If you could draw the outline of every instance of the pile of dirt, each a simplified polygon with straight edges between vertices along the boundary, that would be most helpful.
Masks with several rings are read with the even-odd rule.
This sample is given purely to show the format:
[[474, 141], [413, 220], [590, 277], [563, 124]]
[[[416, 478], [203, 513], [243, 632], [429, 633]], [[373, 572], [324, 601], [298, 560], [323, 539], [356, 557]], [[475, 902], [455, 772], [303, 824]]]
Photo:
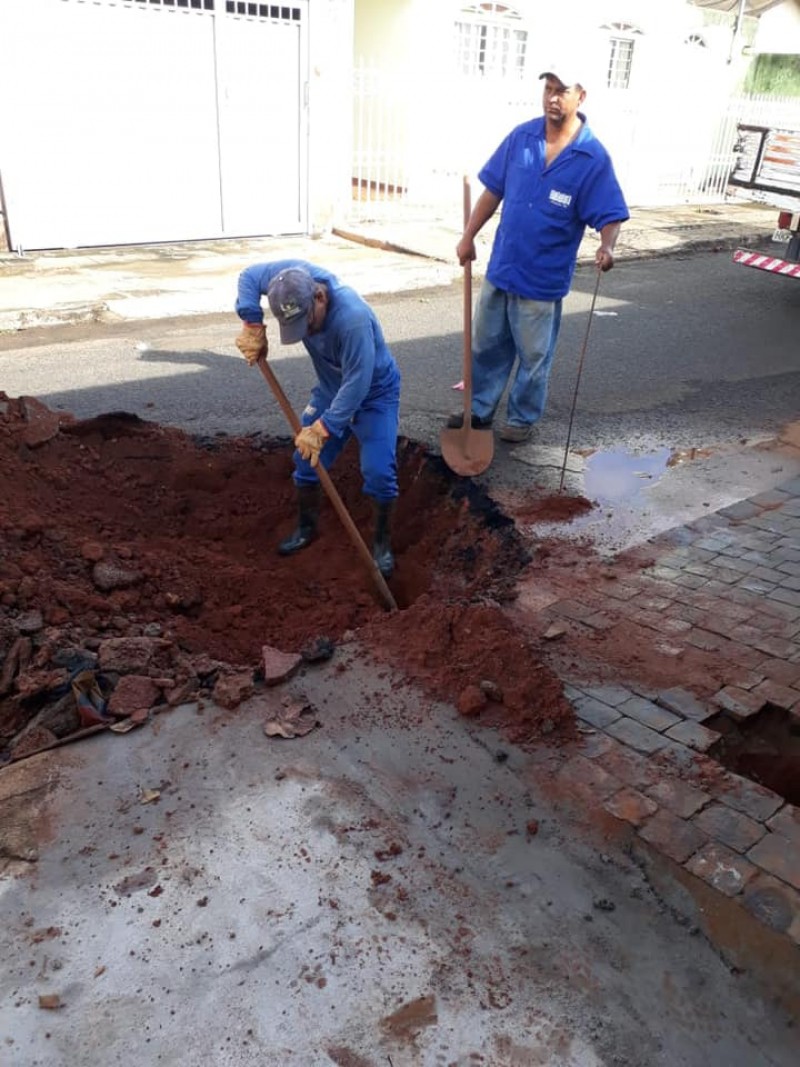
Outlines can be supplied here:
[[522, 493], [518, 491], [508, 491], [501, 497], [503, 507], [519, 524], [530, 525], [544, 523], [561, 523], [568, 522], [591, 511], [594, 506], [592, 502], [583, 496], [564, 493], [544, 493], [533, 498], [530, 493]]
[[[401, 610], [419, 604], [388, 619], [376, 599], [370, 581], [332, 508], [324, 502], [318, 542], [294, 558], [280, 558], [274, 548], [293, 526], [295, 510], [289, 443], [260, 436], [198, 438], [118, 412], [79, 422], [31, 399], [0, 397], [0, 752], [51, 704], [61, 702], [62, 719], [39, 723], [60, 738], [87, 720], [76, 721], [69, 683], [75, 669], [103, 671], [110, 687], [132, 674], [129, 698], [171, 704], [198, 688], [219, 686], [221, 675], [235, 675], [225, 692], [230, 706], [261, 658], [264, 644], [294, 653], [324, 637], [334, 641], [350, 630], [390, 649], [397, 633], [398, 666], [416, 671], [416, 656], [409, 635], [441, 657], [440, 672], [429, 680], [439, 697], [455, 701], [468, 682], [452, 664], [464, 660], [479, 668], [481, 658], [462, 641], [469, 630], [456, 617], [473, 618], [470, 602], [476, 595], [509, 598], [526, 555], [511, 521], [469, 484], [445, 477], [441, 463], [408, 440], [400, 443], [401, 494], [395, 524], [396, 573], [390, 585]], [[368, 543], [373, 525], [369, 502], [362, 494], [356, 449], [346, 449], [335, 470], [336, 486]], [[499, 705], [515, 715], [539, 707], [536, 686], [527, 686], [532, 663], [496, 659], [508, 700]], [[478, 613], [486, 649], [507, 647], [508, 623], [499, 606]]]
[[526, 742], [550, 735], [561, 740], [574, 737], [574, 714], [557, 676], [542, 664], [539, 649], [508, 619], [497, 602], [443, 602], [426, 593], [411, 608], [379, 624], [370, 623], [365, 632], [379, 657], [400, 668], [440, 700], [456, 703], [460, 713], [468, 717], [480, 715], [483, 723], [501, 726], [513, 742]]

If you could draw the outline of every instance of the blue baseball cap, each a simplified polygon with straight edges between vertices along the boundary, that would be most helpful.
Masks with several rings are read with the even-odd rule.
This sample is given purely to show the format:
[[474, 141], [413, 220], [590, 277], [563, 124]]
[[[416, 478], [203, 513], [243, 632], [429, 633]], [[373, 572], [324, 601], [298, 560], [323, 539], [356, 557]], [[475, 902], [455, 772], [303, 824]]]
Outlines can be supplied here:
[[281, 343], [287, 345], [299, 342], [307, 335], [309, 324], [309, 316], [312, 309], [317, 284], [312, 277], [305, 269], [293, 267], [282, 271], [271, 280], [267, 292], [268, 301], [273, 314], [279, 323]]

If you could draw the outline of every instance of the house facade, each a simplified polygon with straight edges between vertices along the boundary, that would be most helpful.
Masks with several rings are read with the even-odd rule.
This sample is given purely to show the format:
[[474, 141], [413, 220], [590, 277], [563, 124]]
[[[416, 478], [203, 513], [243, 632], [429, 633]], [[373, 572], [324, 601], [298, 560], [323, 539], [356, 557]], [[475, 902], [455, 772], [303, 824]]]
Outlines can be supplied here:
[[[554, 55], [566, 54], [587, 89], [585, 111], [592, 127], [612, 152], [623, 187], [632, 203], [666, 203], [696, 165], [701, 168], [727, 102], [751, 60], [732, 45], [732, 21], [727, 15], [704, 11], [686, 0], [561, 0], [557, 5], [541, 0], [510, 0], [504, 3], [463, 0], [357, 0], [355, 12], [355, 50], [357, 61], [369, 62], [387, 78], [395, 74], [392, 110], [402, 106], [407, 114], [390, 152], [405, 159], [403, 183], [423, 198], [435, 199], [436, 191], [419, 187], [434, 184], [438, 175], [451, 184], [458, 172], [474, 174], [512, 125], [542, 112], [539, 76]], [[378, 129], [381, 121], [368, 113], [368, 122], [357, 113], [353, 127]], [[751, 36], [755, 20], [747, 20]]]
[[[371, 193], [411, 195], [419, 204], [445, 198], [462, 173], [475, 173], [511, 125], [540, 112], [539, 72], [566, 43], [588, 91], [586, 110], [591, 125], [610, 148], [627, 195], [632, 203], [669, 203], [693, 167], [702, 173], [722, 110], [750, 61], [740, 46], [754, 39], [755, 19], [733, 48], [730, 15], [683, 0], [516, 0], [507, 3], [460, 0], [295, 0], [277, 4], [234, 0], [0, 0], [0, 103], [0, 209], [12, 248], [25, 250], [325, 232]], [[778, 38], [787, 34], [780, 7], [766, 11]]]

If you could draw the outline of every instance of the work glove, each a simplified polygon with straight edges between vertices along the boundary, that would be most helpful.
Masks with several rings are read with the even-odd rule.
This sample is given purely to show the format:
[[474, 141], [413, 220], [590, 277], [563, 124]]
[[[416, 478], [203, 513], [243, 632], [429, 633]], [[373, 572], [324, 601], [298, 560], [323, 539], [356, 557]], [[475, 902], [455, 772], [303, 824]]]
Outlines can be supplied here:
[[246, 359], [249, 365], [253, 366], [262, 358], [266, 358], [268, 354], [268, 344], [265, 324], [258, 324], [244, 323], [241, 331], [235, 340], [236, 346]]
[[304, 460], [309, 461], [312, 467], [318, 466], [320, 453], [327, 439], [330, 435], [321, 420], [319, 419], [307, 427], [302, 428], [295, 438], [295, 445]]

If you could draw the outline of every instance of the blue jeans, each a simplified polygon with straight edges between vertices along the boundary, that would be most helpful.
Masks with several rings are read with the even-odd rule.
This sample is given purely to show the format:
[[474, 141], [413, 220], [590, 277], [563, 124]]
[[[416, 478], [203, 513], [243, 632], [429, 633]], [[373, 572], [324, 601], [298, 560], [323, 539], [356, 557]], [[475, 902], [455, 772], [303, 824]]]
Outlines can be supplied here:
[[510, 425], [527, 426], [539, 421], [545, 408], [550, 372], [561, 321], [562, 301], [546, 302], [527, 299], [496, 288], [484, 279], [481, 289], [473, 322], [473, 389], [472, 412], [481, 419], [492, 420], [517, 358], [519, 362], [507, 402], [507, 420]]
[[[398, 497], [396, 452], [399, 417], [399, 378], [397, 389], [388, 395], [369, 400], [359, 409], [342, 436], [329, 436], [320, 454], [320, 462], [328, 471], [353, 434], [358, 441], [364, 493], [382, 504]], [[302, 413], [301, 424], [307, 427], [324, 415], [331, 401], [315, 390], [308, 405]], [[294, 482], [297, 487], [317, 484], [318, 476], [310, 464], [295, 450], [294, 457], [295, 471]]]

